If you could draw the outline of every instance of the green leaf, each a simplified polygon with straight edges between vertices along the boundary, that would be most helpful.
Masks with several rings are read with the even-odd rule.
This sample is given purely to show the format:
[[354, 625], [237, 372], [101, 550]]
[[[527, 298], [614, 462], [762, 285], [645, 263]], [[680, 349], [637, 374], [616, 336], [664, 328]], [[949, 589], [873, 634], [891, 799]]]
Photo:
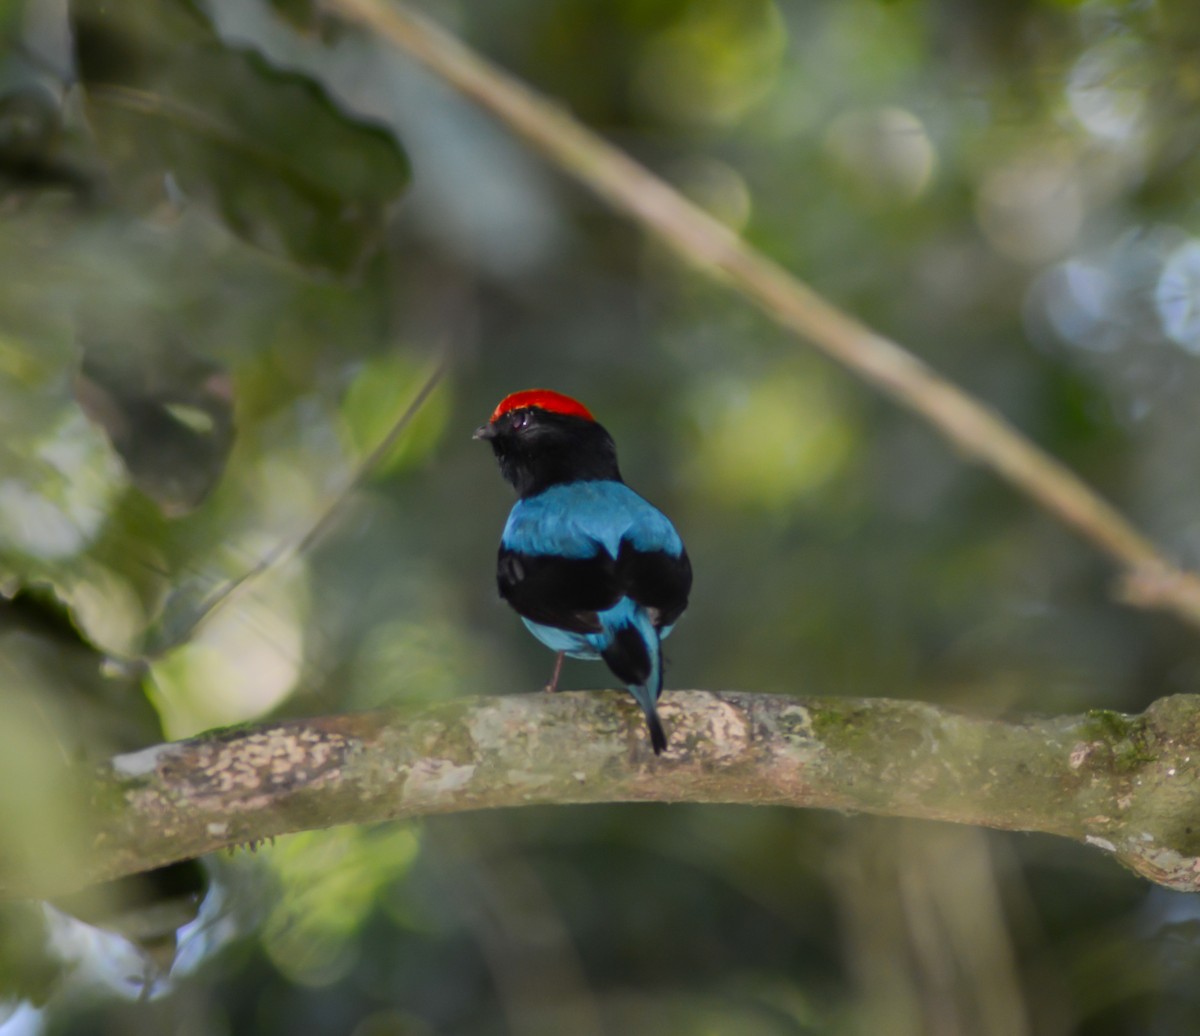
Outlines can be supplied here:
[[[347, 446], [352, 454], [364, 459], [385, 440], [428, 376], [428, 371], [403, 354], [390, 354], [373, 359], [361, 368], [348, 388], [341, 408]], [[419, 463], [427, 458], [441, 438], [449, 419], [449, 401], [443, 393], [435, 392], [416, 416], [399, 440], [379, 458], [372, 473], [376, 477], [390, 475]]]
[[101, 4], [95, 0], [79, 0], [73, 6], [73, 22], [89, 113], [100, 149], [109, 166], [112, 193], [126, 203], [147, 211], [181, 195], [189, 202], [203, 204], [237, 235], [261, 248], [311, 266], [343, 273], [356, 269], [377, 247], [387, 212], [409, 182], [408, 160], [390, 132], [341, 110], [319, 86], [303, 76], [270, 68], [259, 56], [223, 46], [207, 22], [179, 0], [146, 5]]

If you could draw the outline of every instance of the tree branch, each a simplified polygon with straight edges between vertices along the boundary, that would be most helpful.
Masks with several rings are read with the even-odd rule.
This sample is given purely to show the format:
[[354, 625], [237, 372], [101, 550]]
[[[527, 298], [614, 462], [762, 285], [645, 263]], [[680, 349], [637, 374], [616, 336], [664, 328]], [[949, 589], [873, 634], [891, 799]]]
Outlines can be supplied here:
[[[10, 853], [0, 856], [0, 894], [43, 896], [235, 845], [296, 831], [457, 811], [530, 805], [635, 801], [732, 803], [813, 807], [952, 821], [1003, 829], [1053, 833], [1101, 847], [1150, 880], [1178, 889], [1200, 891], [1200, 696], [1164, 697], [1138, 718], [1103, 711], [1077, 717], [1006, 720], [971, 717], [927, 704], [883, 699], [803, 699], [772, 695], [686, 691], [665, 694], [660, 709], [671, 740], [667, 754], [656, 759], [647, 742], [639, 709], [624, 692], [576, 692], [465, 699], [437, 705], [299, 720], [225, 730], [119, 757], [87, 778], [83, 830], [94, 833], [67, 870], [37, 861], [19, 869]], [[21, 832], [11, 832], [7, 844], [20, 844]]]
[[1000, 416], [931, 369], [907, 350], [841, 311], [636, 162], [577, 122], [564, 109], [541, 97], [420, 15], [382, 0], [326, 0], [333, 9], [401, 49], [507, 125], [568, 174], [595, 192], [684, 260], [725, 281], [765, 313], [928, 421], [965, 454], [984, 464], [1113, 559], [1125, 571], [1121, 595], [1130, 604], [1168, 609], [1193, 625], [1200, 625], [1200, 578], [1173, 565], [1150, 540], [1068, 468], [1039, 448]]

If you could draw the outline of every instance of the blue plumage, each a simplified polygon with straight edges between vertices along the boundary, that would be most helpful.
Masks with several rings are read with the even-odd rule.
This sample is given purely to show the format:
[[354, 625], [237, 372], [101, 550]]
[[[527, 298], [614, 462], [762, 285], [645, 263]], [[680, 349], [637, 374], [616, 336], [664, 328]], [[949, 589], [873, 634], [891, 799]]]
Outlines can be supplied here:
[[591, 480], [554, 485], [531, 497], [519, 500], [511, 511], [501, 537], [502, 544], [519, 552], [533, 554], [553, 554], [570, 558], [590, 558], [603, 548], [614, 560], [619, 554], [622, 541], [627, 541], [634, 549], [645, 552], [662, 550], [677, 558], [683, 551], [683, 542], [665, 515], [622, 482], [610, 480]]
[[[501, 537], [501, 546], [518, 554], [585, 560], [596, 558], [603, 551], [615, 565], [623, 545], [643, 553], [659, 551], [678, 559], [684, 551], [681, 538], [664, 514], [620, 481], [598, 480], [556, 485], [514, 505]], [[547, 646], [576, 658], [596, 660], [611, 646], [615, 629], [633, 626], [646, 643], [647, 650], [657, 671], [658, 641], [670, 634], [673, 624], [656, 631], [646, 609], [625, 595], [613, 606], [597, 613], [601, 631], [597, 633], [579, 633], [523, 619], [530, 631]]]
[[603, 659], [641, 705], [656, 754], [667, 746], [655, 705], [662, 691], [661, 644], [686, 606], [691, 583], [691, 565], [679, 535], [664, 514], [622, 483], [611, 438], [579, 403], [542, 389], [510, 396], [475, 436], [491, 440], [504, 475], [520, 494], [502, 533], [497, 573], [500, 594], [515, 609], [534, 636], [558, 653], [584, 659]]
[[660, 641], [671, 633], [671, 626], [656, 630], [647, 611], [626, 596], [614, 607], [598, 614], [602, 630], [593, 634], [579, 634], [535, 622], [523, 617], [522, 621], [534, 636], [552, 650], [562, 652], [571, 657], [587, 660], [599, 660], [612, 650], [616, 636], [623, 630], [632, 631], [644, 646], [651, 667], [644, 680], [627, 684], [628, 689], [643, 710], [653, 727], [658, 724], [656, 704], [662, 690], [662, 665]]

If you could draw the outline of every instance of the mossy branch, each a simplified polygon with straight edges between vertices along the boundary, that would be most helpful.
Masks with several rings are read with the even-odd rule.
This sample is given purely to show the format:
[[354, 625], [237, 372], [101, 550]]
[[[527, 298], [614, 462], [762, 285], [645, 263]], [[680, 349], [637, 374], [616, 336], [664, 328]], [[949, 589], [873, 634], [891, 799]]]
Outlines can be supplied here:
[[1003, 479], [1111, 557], [1124, 572], [1120, 595], [1130, 604], [1168, 609], [1194, 626], [1200, 626], [1200, 578], [1175, 566], [1159, 549], [1070, 469], [1042, 450], [991, 409], [938, 374], [910, 352], [837, 308], [656, 176], [578, 122], [560, 106], [540, 96], [419, 14], [386, 0], [326, 0], [332, 9], [403, 51], [507, 125], [562, 170], [600, 196], [686, 262], [727, 283], [759, 309], [934, 426], [965, 455], [991, 467]]
[[665, 694], [661, 712], [670, 738], [668, 753], [654, 757], [638, 709], [625, 692], [578, 692], [470, 698], [437, 705], [290, 721], [221, 731], [119, 757], [85, 781], [82, 831], [91, 833], [77, 851], [19, 866], [11, 854], [0, 855], [0, 894], [47, 895], [200, 854], [295, 831], [485, 808], [632, 801], [731, 803], [823, 808], [959, 822], [1010, 830], [1047, 832], [1096, 845], [1151, 880], [1176, 889], [1200, 890], [1200, 695], [1163, 698], [1138, 717], [1105, 712], [1073, 717], [1008, 720], [973, 717], [926, 704], [884, 699], [807, 699], [735, 692], [682, 691]]

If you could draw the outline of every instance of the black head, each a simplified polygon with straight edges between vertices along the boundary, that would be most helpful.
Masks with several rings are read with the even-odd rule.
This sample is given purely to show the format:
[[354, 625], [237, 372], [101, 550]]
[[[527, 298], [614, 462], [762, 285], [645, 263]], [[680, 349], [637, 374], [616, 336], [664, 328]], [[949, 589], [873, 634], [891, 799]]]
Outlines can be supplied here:
[[519, 497], [531, 496], [553, 485], [567, 482], [603, 479], [621, 481], [615, 444], [607, 431], [597, 423], [586, 408], [571, 398], [548, 390], [527, 390], [509, 396], [498, 405], [489, 422], [476, 430], [473, 437], [490, 441], [503, 477], [514, 486]]

